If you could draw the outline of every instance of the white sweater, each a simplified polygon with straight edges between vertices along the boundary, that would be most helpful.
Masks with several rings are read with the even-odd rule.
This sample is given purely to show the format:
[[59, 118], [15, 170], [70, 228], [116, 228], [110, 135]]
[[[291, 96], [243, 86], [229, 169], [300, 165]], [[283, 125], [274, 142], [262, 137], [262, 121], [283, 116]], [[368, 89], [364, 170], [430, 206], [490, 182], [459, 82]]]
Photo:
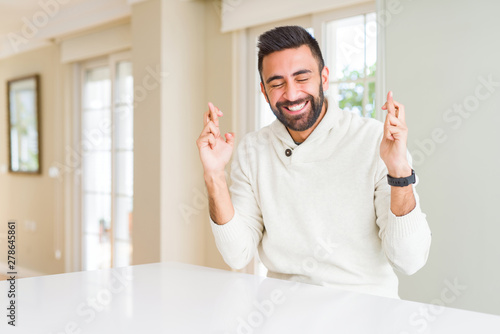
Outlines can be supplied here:
[[[227, 264], [236, 269], [245, 267], [254, 256], [257, 248], [261, 260], [268, 269], [268, 276], [326, 286], [333, 286], [356, 291], [398, 298], [398, 280], [393, 268], [410, 276], [426, 263], [431, 241], [431, 233], [413, 185], [417, 207], [405, 216], [397, 217], [390, 211], [390, 187], [386, 180], [387, 169], [378, 152], [383, 132], [383, 124], [376, 120], [364, 118], [330, 105], [324, 117], [307, 139], [299, 145], [295, 144], [285, 127], [277, 120], [259, 131], [246, 135], [238, 146], [231, 167], [231, 196], [236, 215], [225, 225], [211, 224], [217, 246]], [[291, 155], [287, 156], [286, 149], [291, 149]]]

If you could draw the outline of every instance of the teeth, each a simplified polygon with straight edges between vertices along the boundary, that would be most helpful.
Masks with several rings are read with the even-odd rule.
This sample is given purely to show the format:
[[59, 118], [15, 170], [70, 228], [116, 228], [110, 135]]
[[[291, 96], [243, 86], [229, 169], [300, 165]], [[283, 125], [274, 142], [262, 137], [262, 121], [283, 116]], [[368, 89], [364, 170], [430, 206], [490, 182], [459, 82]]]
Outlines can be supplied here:
[[303, 103], [303, 104], [295, 106], [291, 107], [293, 106], [289, 106], [288, 109], [291, 111], [296, 111], [300, 110], [304, 107], [306, 103]]

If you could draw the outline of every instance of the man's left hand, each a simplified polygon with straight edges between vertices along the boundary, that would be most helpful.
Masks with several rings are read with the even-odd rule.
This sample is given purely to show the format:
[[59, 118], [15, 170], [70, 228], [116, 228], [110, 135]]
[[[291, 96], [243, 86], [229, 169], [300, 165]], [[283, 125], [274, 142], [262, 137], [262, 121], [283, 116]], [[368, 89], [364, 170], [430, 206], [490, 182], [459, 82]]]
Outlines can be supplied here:
[[389, 175], [395, 178], [407, 177], [411, 175], [411, 168], [407, 159], [407, 143], [408, 129], [405, 122], [405, 114], [404, 105], [401, 104], [393, 100], [393, 95], [392, 91], [389, 91], [386, 102], [381, 108], [388, 111], [384, 125], [384, 135], [381, 142], [380, 149], [380, 155], [388, 170]]

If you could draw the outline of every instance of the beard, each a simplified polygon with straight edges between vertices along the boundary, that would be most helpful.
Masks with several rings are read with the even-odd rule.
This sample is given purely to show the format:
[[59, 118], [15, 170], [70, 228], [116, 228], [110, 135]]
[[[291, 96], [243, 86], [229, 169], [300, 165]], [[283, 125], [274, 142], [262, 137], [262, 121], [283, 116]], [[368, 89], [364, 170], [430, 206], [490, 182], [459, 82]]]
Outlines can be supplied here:
[[[324, 101], [324, 93], [321, 83], [319, 86], [319, 92], [318, 96], [307, 95], [306, 97], [295, 101], [291, 101], [277, 102], [274, 107], [269, 103], [271, 109], [279, 121], [286, 127], [294, 131], [304, 131], [312, 127], [320, 116]], [[299, 105], [304, 103], [309, 102], [307, 107], [309, 110], [298, 115], [290, 115], [284, 108], [294, 105]]]

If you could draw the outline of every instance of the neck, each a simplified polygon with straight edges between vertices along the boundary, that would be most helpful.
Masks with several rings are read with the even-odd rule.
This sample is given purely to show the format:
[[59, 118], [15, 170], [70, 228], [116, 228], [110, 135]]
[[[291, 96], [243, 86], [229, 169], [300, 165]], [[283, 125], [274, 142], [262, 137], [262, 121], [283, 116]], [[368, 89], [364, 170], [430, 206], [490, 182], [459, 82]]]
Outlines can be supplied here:
[[321, 121], [326, 113], [328, 106], [328, 101], [325, 97], [321, 112], [318, 118], [314, 124], [313, 125], [313, 126], [306, 130], [302, 131], [295, 131], [288, 128], [287, 129], [288, 131], [295, 143], [299, 144], [305, 141], [314, 130]]

